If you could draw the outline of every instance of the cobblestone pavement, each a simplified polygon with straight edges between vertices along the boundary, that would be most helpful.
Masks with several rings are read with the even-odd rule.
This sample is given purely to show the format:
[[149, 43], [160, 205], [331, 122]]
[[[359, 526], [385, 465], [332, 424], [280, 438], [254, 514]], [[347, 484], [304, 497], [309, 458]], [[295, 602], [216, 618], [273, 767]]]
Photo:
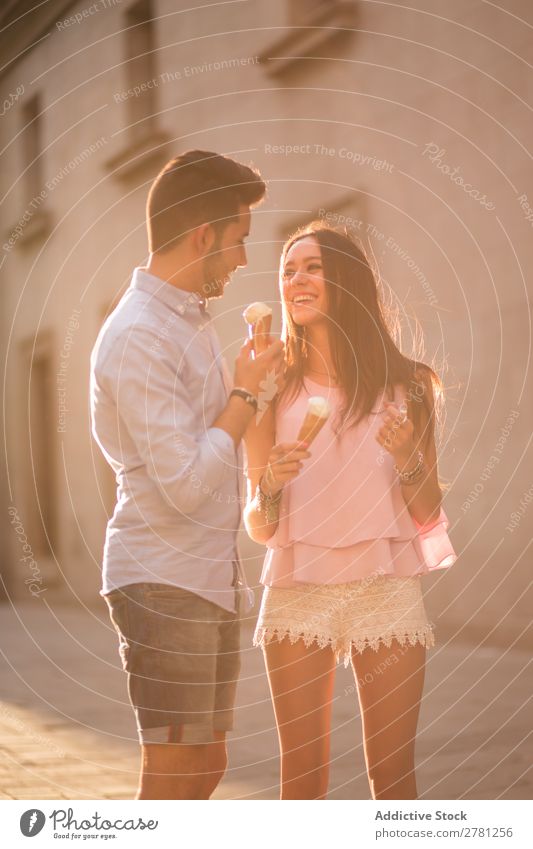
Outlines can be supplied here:
[[[0, 687], [0, 799], [133, 799], [137, 782], [139, 754], [134, 722], [118, 657], [116, 637], [104, 607], [97, 609], [50, 606], [40, 598], [33, 603], [1, 604], [3, 630]], [[531, 657], [524, 651], [447, 642], [437, 634], [437, 647], [429, 652], [417, 748], [418, 782], [421, 799], [531, 799], [533, 787], [531, 732]], [[277, 799], [279, 791], [277, 739], [261, 651], [251, 647], [251, 622], [243, 631], [243, 667], [238, 693], [235, 731], [229, 737], [230, 766], [214, 798]], [[360, 715], [351, 671], [338, 666], [332, 724], [332, 763], [329, 799], [369, 799], [361, 741]]]

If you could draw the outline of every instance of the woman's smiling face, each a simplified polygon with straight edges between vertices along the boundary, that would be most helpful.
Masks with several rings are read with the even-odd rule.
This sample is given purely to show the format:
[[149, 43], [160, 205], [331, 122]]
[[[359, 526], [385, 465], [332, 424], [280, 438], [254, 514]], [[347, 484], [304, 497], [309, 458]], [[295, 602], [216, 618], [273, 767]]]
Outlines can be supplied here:
[[306, 236], [293, 244], [289, 249], [283, 260], [280, 272], [280, 285], [281, 295], [287, 309], [295, 324], [303, 326], [309, 326], [325, 320], [328, 308], [326, 286], [320, 247], [316, 239], [312, 236]]

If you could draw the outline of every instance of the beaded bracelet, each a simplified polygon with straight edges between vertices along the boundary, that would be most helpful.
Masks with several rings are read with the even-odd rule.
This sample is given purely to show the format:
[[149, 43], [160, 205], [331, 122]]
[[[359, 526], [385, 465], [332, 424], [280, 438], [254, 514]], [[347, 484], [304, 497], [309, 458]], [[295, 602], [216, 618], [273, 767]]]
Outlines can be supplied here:
[[426, 467], [422, 466], [419, 473], [415, 477], [410, 480], [402, 480], [401, 483], [402, 486], [410, 486], [415, 484], [419, 482], [420, 478], [424, 476], [425, 468]]
[[282, 489], [276, 495], [267, 494], [261, 489], [262, 475], [256, 489], [256, 498], [258, 507], [258, 511], [264, 514], [267, 524], [276, 521], [278, 518], [278, 509], [282, 494]]
[[395, 463], [393, 469], [398, 475], [402, 484], [409, 485], [416, 483], [425, 471], [424, 460], [424, 456], [422, 452], [418, 450], [417, 457], [417, 465], [411, 470], [402, 472], [398, 467]]

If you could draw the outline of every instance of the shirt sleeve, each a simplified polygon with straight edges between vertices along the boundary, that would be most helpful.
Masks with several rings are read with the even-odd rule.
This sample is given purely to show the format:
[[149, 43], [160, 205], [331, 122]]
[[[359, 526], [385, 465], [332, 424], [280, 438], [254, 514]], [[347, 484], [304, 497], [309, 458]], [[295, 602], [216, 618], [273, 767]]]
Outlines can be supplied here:
[[117, 406], [117, 413], [130, 434], [150, 478], [155, 482], [164, 498], [171, 507], [184, 514], [192, 514], [205, 502], [209, 500], [229, 475], [235, 475], [236, 457], [233, 439], [225, 430], [210, 426], [198, 434], [187, 388], [178, 375], [178, 370], [161, 347], [154, 346], [154, 332], [148, 328], [136, 327], [115, 341], [106, 364], [107, 387]]

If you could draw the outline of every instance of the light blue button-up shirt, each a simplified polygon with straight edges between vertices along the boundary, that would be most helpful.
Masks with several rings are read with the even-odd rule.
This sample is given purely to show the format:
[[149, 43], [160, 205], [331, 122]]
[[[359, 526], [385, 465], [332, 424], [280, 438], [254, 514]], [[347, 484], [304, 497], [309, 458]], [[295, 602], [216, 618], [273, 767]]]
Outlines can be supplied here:
[[253, 606], [253, 593], [246, 585], [237, 546], [243, 496], [242, 454], [226, 431], [211, 426], [226, 405], [231, 381], [211, 318], [199, 296], [177, 288], [137, 267], [129, 288], [103, 326], [91, 355], [91, 410], [93, 434], [117, 478], [117, 505], [107, 527], [103, 563], [103, 594], [127, 584], [150, 581], [183, 587], [230, 611], [235, 611], [234, 573], [236, 568], [244, 590], [245, 610]]

